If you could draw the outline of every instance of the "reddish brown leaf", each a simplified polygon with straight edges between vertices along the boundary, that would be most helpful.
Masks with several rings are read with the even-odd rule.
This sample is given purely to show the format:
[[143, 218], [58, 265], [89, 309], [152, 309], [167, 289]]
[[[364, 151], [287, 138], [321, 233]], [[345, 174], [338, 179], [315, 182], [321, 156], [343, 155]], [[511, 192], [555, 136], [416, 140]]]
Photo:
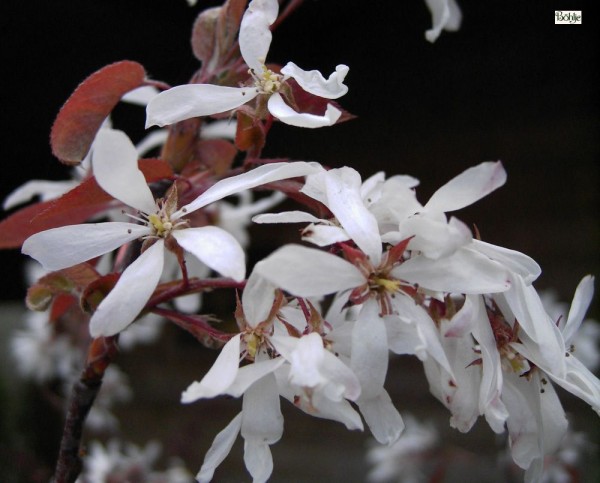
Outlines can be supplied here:
[[195, 22], [192, 31], [191, 42], [192, 50], [197, 59], [203, 62], [208, 62], [212, 57], [214, 53], [215, 35], [218, 17], [222, 7], [215, 7], [201, 11]]
[[[69, 268], [50, 273], [42, 277], [33, 285], [28, 290], [26, 298], [26, 304], [32, 310], [45, 310], [50, 304], [54, 300], [52, 311], [56, 314], [52, 318], [52, 320], [56, 319], [72, 305], [72, 297], [91, 283], [100, 277], [99, 275], [91, 265], [87, 264], [80, 264]], [[61, 294], [68, 295], [69, 303], [59, 300]]]
[[229, 141], [219, 139], [201, 141], [197, 144], [196, 157], [203, 168], [208, 169], [216, 175], [220, 176], [225, 174], [230, 168], [238, 151]]
[[71, 308], [76, 304], [77, 300], [74, 296], [65, 294], [60, 294], [55, 297], [50, 313], [49, 319], [51, 322], [55, 322], [67, 312]]
[[71, 267], [63, 269], [58, 272], [68, 279], [76, 288], [80, 290], [88, 286], [92, 282], [99, 278], [100, 276], [94, 267], [88, 263], [82, 263]]
[[96, 134], [105, 118], [109, 115], [124, 94], [144, 84], [145, 74], [144, 68], [140, 64], [130, 61], [121, 61], [109, 65], [96, 72], [83, 81], [77, 88], [62, 107], [52, 127], [50, 139], [53, 154], [62, 162], [69, 165], [76, 165], [80, 163], [88, 152]]
[[120, 274], [116, 273], [111, 273], [107, 275], [99, 277], [88, 285], [84, 290], [81, 296], [81, 305], [86, 312], [94, 312], [98, 306], [110, 291], [113, 289], [119, 278]]
[[183, 171], [187, 165], [193, 158], [195, 146], [198, 140], [201, 121], [199, 118], [192, 118], [176, 123], [169, 128], [169, 135], [163, 147], [161, 157], [169, 162], [173, 169], [179, 173]]
[[149, 158], [147, 159], [140, 159], [138, 162], [138, 166], [144, 175], [147, 182], [150, 183], [166, 179], [173, 178], [174, 174], [170, 164], [166, 160], [157, 158]]
[[217, 32], [219, 49], [221, 56], [226, 55], [235, 42], [243, 14], [246, 8], [247, 0], [227, 0], [221, 11], [218, 23]]
[[241, 110], [237, 112], [237, 128], [235, 142], [237, 148], [243, 151], [253, 151], [260, 152], [264, 146], [266, 136], [263, 124], [255, 118], [250, 116]]

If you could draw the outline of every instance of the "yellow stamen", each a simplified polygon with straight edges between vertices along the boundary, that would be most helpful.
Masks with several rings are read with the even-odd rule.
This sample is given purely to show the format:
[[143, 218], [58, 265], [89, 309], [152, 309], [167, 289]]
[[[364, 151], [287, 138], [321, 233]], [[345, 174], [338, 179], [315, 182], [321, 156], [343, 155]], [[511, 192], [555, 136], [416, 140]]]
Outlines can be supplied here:
[[397, 292], [399, 289], [401, 284], [399, 280], [393, 280], [382, 278], [377, 278], [377, 277], [373, 280], [375, 284], [376, 284], [383, 288], [386, 291], [392, 293]]

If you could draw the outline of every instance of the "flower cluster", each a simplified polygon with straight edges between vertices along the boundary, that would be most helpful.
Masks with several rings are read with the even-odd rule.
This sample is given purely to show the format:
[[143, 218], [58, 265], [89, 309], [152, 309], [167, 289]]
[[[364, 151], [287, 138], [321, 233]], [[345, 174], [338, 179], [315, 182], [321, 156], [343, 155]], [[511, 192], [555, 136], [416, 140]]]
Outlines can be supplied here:
[[[110, 349], [120, 337], [121, 346], [148, 313], [163, 317], [195, 336], [204, 346], [221, 349], [212, 367], [181, 394], [183, 404], [224, 395], [242, 399], [242, 411], [215, 437], [196, 478], [209, 482], [240, 434], [244, 440], [244, 463], [254, 482], [266, 481], [274, 470], [270, 447], [282, 437], [284, 424], [280, 405], [281, 397], [309, 415], [339, 422], [352, 431], [368, 428], [379, 443], [393, 445], [403, 434], [405, 422], [385, 387], [390, 354], [414, 355], [422, 362], [431, 393], [450, 411], [450, 426], [467, 433], [482, 415], [494, 433], [508, 433], [511, 455], [529, 481], [540, 481], [546, 456], [559, 448], [568, 424], [552, 383], [559, 385], [600, 412], [600, 381], [580, 360], [574, 340], [593, 296], [593, 276], [583, 277], [566, 317], [549, 316], [533, 284], [542, 270], [528, 255], [484, 241], [453, 214], [499, 189], [508, 178], [501, 162], [487, 161], [470, 168], [445, 183], [424, 204], [416, 198], [417, 178], [377, 173], [364, 180], [353, 167], [334, 168], [315, 162], [263, 158], [262, 151], [273, 122], [308, 128], [328, 127], [352, 117], [336, 102], [347, 93], [345, 64], [326, 78], [317, 70], [304, 71], [291, 61], [282, 67], [266, 63], [273, 30], [286, 15], [275, 0], [228, 0], [222, 6], [202, 12], [195, 23], [192, 47], [202, 65], [189, 84], [174, 87], [149, 79], [140, 65], [126, 61], [106, 67], [81, 84], [60, 112], [50, 137], [54, 154], [67, 164], [89, 164], [74, 181], [58, 186], [38, 182], [24, 186], [7, 200], [8, 207], [41, 193], [43, 201], [14, 214], [6, 221], [17, 228], [14, 243], [49, 271], [27, 293], [30, 308], [48, 311], [53, 327], [69, 316], [73, 333], [90, 323], [86, 341], [91, 343], [81, 381], [91, 387], [105, 374], [115, 352]], [[65, 341], [46, 326], [35, 323], [35, 337], [18, 336], [14, 344], [25, 372], [40, 380], [73, 365], [62, 349]], [[246, 249], [250, 221], [267, 227], [301, 224], [300, 238], [255, 263], [247, 277]], [[120, 99], [147, 105], [146, 126], [170, 126], [153, 132], [136, 147], [125, 132], [113, 127], [107, 117]], [[202, 309], [199, 295], [218, 289], [236, 289], [235, 330], [224, 331]], [[461, 14], [453, 0], [427, 0], [435, 24], [425, 35], [432, 42], [442, 31], [458, 29]], [[94, 446], [92, 461], [113, 460], [129, 475], [131, 458], [119, 459], [117, 450]], [[305, 205], [300, 210], [266, 213], [286, 196]], [[433, 432], [416, 431], [417, 451], [436, 443]], [[60, 456], [57, 471], [63, 471], [69, 457]], [[252, 190], [272, 191], [272, 195], [253, 197]], [[132, 458], [147, 459], [144, 452], [131, 450]], [[82, 405], [75, 390], [71, 407]], [[158, 158], [143, 157], [159, 148]], [[147, 478], [151, 481], [181, 481], [175, 479]], [[38, 352], [31, 340], [42, 340]]]

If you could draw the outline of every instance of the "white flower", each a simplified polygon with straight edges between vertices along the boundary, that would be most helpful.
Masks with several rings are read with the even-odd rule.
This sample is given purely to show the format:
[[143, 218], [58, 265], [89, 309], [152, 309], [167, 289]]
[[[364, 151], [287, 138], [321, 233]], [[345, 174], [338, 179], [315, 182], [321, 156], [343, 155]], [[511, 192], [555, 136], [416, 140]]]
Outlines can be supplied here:
[[[288, 376], [291, 385], [307, 390], [311, 393], [322, 392], [325, 397], [333, 401], [344, 399], [356, 400], [360, 393], [360, 386], [352, 371], [330, 352], [324, 348], [324, 342], [319, 334], [313, 333], [300, 337], [291, 337], [275, 318], [280, 311], [283, 301], [281, 295], [275, 296], [275, 287], [255, 271], [249, 278], [242, 296], [242, 306], [238, 310], [238, 319], [243, 313], [243, 320], [237, 320], [243, 331], [232, 337], [223, 348], [214, 364], [201, 381], [192, 383], [182, 395], [182, 402], [188, 403], [203, 398], [208, 398], [223, 394], [239, 397], [249, 387], [260, 378], [275, 371], [285, 363], [290, 365]], [[240, 368], [239, 363], [241, 356], [249, 358], [253, 363]], [[274, 349], [276, 356], [272, 358]]]
[[[350, 366], [360, 382], [361, 394], [356, 402], [376, 438], [381, 442], [389, 443], [395, 440], [401, 433], [403, 426], [401, 418], [383, 387], [388, 366], [388, 344], [385, 326], [377, 296], [371, 297], [367, 289], [367, 296], [354, 324], [351, 337], [351, 356]], [[271, 282], [294, 295], [302, 297], [320, 296], [346, 290], [359, 288], [369, 284], [368, 275], [352, 264], [336, 256], [316, 250], [296, 245], [285, 245], [255, 266], [255, 272]]]
[[[299, 337], [291, 337], [279, 318], [286, 318], [286, 323], [294, 327], [300, 316], [298, 307], [286, 307], [285, 316], [282, 309], [283, 300], [280, 294], [275, 298], [275, 287], [253, 271], [242, 294], [242, 305], [236, 313], [242, 332], [229, 340], [213, 365], [201, 381], [192, 383], [182, 395], [182, 402], [186, 403], [223, 394], [238, 397], [243, 394], [243, 410], [215, 439], [206, 456], [197, 478], [201, 482], [210, 480], [216, 468], [228, 454], [240, 430], [245, 441], [244, 460], [255, 481], [264, 481], [270, 476], [273, 465], [269, 445], [280, 439], [283, 429], [283, 420], [279, 408], [280, 393], [310, 415], [340, 421], [349, 429], [362, 429], [360, 418], [347, 400], [358, 400], [361, 390], [359, 381], [350, 368], [339, 358], [326, 348], [324, 338], [315, 332]], [[253, 362], [239, 368], [240, 357], [246, 357]], [[308, 320], [304, 319], [301, 332], [306, 329]]]
[[117, 199], [138, 211], [141, 217], [135, 218], [141, 223], [111, 222], [68, 226], [45, 231], [29, 237], [23, 245], [22, 251], [36, 259], [48, 270], [57, 270], [87, 261], [137, 239], [149, 239], [155, 242], [124, 270], [114, 288], [100, 304], [90, 321], [90, 331], [93, 337], [113, 335], [121, 331], [137, 317], [158, 284], [164, 265], [165, 240], [171, 235], [180, 246], [194, 255], [215, 271], [236, 280], [242, 280], [245, 275], [245, 255], [238, 242], [226, 230], [213, 226], [187, 228], [186, 215], [226, 196], [270, 182], [290, 177], [302, 176], [315, 170], [310, 163], [276, 163], [262, 166], [252, 171], [218, 182], [189, 204], [176, 210], [176, 200], [155, 201], [142, 173], [137, 166], [138, 156], [134, 146], [124, 133], [114, 130], [101, 130], [98, 135], [102, 141], [94, 153], [92, 161], [94, 174], [101, 187]]
[[253, 0], [249, 5], [243, 17], [240, 28], [239, 41], [242, 56], [250, 70], [255, 85], [247, 87], [230, 87], [207, 84], [194, 84], [178, 86], [160, 94], [150, 102], [147, 108], [147, 127], [154, 125], [163, 126], [194, 117], [211, 115], [235, 109], [261, 95], [268, 97], [267, 106], [270, 113], [276, 118], [290, 125], [313, 128], [333, 125], [341, 117], [341, 112], [329, 103], [323, 116], [306, 113], [299, 113], [286, 104], [280, 92], [286, 80], [291, 77], [308, 93], [328, 99], [336, 99], [346, 94], [348, 88], [343, 83], [349, 67], [340, 64], [327, 80], [317, 70], [305, 71], [290, 62], [281, 69], [281, 74], [277, 74], [268, 69], [265, 64], [272, 37], [269, 26], [277, 19], [279, 6], [277, 0]]
[[[408, 249], [413, 251], [412, 256], [401, 264], [396, 264], [390, 274], [397, 279], [418, 284], [423, 288], [436, 291], [467, 293], [488, 293], [508, 290], [509, 286], [507, 268], [472, 243], [470, 231], [463, 223], [453, 218], [447, 223], [445, 212], [458, 210], [482, 198], [504, 183], [506, 175], [501, 163], [486, 162], [467, 170], [437, 190], [424, 207], [417, 202], [408, 186], [414, 186], [415, 179], [395, 178], [392, 185], [403, 193], [401, 197], [390, 196], [390, 191], [383, 191], [386, 185], [379, 176], [370, 178], [363, 183], [358, 172], [348, 167], [318, 172], [308, 177], [302, 192], [325, 205], [336, 218], [332, 220], [320, 220], [310, 214], [298, 211], [256, 216], [253, 221], [261, 223], [312, 222], [303, 233], [303, 239], [324, 246], [351, 239], [364, 253], [376, 270], [382, 260], [382, 241], [396, 245], [409, 238]], [[388, 227], [395, 224], [397, 230], [380, 233], [380, 227]]]

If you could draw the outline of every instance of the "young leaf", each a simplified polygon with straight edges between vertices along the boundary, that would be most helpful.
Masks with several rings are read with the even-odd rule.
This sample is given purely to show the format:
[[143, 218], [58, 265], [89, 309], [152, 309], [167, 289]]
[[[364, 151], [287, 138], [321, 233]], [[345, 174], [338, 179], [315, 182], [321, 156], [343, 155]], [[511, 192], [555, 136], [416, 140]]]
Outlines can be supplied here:
[[228, 0], [223, 7], [219, 18], [217, 32], [217, 37], [219, 52], [222, 56], [226, 55], [234, 44], [239, 30], [242, 17], [246, 9], [247, 0]]
[[98, 130], [104, 121], [124, 94], [144, 84], [145, 76], [144, 68], [140, 64], [130, 61], [121, 61], [109, 65], [96, 72], [83, 81], [77, 88], [62, 107], [52, 127], [50, 139], [53, 154], [62, 162], [69, 165], [77, 165], [84, 159]]
[[192, 50], [197, 59], [205, 63], [210, 61], [215, 52], [215, 32], [218, 18], [222, 7], [214, 7], [201, 12], [197, 18], [193, 26], [191, 40]]

